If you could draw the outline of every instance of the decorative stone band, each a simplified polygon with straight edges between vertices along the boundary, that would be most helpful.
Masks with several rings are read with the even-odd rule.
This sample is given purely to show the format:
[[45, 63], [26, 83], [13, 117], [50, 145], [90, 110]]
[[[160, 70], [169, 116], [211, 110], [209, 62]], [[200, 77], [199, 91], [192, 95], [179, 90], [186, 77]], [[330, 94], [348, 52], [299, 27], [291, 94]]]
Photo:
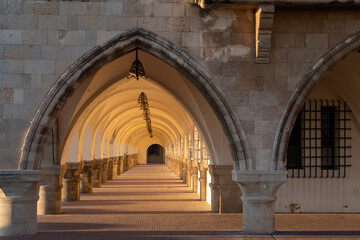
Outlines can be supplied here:
[[28, 235], [37, 234], [37, 206], [39, 183], [41, 176], [40, 172], [36, 170], [9, 170], [5, 171], [0, 171], [0, 204], [2, 211], [0, 211], [0, 236]]
[[275, 232], [274, 205], [276, 198], [275, 194], [280, 186], [282, 184], [286, 181], [287, 171], [236, 171], [232, 170], [232, 179], [237, 182], [242, 192], [243, 208], [243, 231], [247, 234], [270, 234]]
[[0, 197], [0, 202], [3, 203], [15, 203], [13, 202], [20, 203], [30, 203], [37, 202], [39, 198], [38, 196], [34, 197], [29, 197], [29, 196], [27, 197]]
[[241, 199], [242, 201], [251, 202], [271, 202], [276, 201], [277, 197], [276, 196], [272, 197], [262, 197], [257, 196], [253, 197], [255, 196], [250, 197], [242, 196]]

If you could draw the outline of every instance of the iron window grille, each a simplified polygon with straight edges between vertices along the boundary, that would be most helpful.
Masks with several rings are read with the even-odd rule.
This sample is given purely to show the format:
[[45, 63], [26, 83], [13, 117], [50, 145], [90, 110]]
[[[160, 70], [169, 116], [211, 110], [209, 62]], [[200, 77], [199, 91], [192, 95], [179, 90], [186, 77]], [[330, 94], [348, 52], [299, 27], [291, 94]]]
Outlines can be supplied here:
[[287, 162], [286, 166], [288, 170], [288, 177], [293, 178], [346, 178], [346, 168], [352, 166], [347, 162], [351, 156], [350, 152], [351, 146], [351, 124], [351, 111], [345, 102], [340, 100], [309, 100], [304, 103], [303, 107], [298, 115], [293, 127], [288, 144], [287, 153]]

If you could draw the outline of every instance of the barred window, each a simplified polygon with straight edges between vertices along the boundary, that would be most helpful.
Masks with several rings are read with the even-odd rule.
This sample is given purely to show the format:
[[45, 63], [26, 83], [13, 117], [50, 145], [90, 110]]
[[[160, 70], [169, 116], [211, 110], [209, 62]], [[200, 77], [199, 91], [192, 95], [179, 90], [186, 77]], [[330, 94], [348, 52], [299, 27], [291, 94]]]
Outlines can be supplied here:
[[350, 157], [351, 139], [350, 135], [351, 131], [350, 122], [351, 120], [350, 115], [351, 111], [345, 102], [340, 100], [308, 100], [304, 105], [295, 122], [290, 137], [287, 150], [287, 162], [286, 166], [288, 170], [288, 177], [309, 178], [313, 178], [346, 177], [346, 167], [352, 166], [347, 162]]

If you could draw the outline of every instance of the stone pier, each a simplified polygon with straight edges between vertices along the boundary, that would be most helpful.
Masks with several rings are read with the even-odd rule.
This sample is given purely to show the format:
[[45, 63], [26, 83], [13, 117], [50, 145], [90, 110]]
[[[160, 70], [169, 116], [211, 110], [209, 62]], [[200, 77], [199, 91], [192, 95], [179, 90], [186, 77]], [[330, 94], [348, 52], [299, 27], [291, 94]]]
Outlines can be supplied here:
[[37, 202], [39, 197], [38, 193], [39, 189], [40, 173], [38, 170], [1, 170], [0, 175], [0, 236], [30, 235], [37, 234]]
[[237, 200], [241, 198], [241, 192], [236, 183], [232, 179], [232, 173], [233, 165], [223, 165], [219, 166], [215, 165], [209, 165], [209, 172], [211, 176], [212, 180], [210, 185], [212, 192], [212, 203], [211, 201], [212, 212], [225, 213], [242, 213], [242, 202]]
[[121, 158], [120, 156], [119, 164], [119, 168], [120, 174], [123, 174], [124, 172], [124, 158], [125, 158], [123, 155]]
[[243, 210], [243, 232], [247, 234], [271, 234], [275, 232], [275, 228], [274, 205], [276, 198], [275, 194], [280, 186], [282, 184], [286, 181], [287, 171], [275, 171], [271, 172], [265, 171], [254, 171], [250, 172], [246, 171], [234, 171], [232, 176], [234, 181], [236, 181], [240, 187], [242, 192]]
[[107, 158], [105, 158], [104, 157], [102, 166], [101, 171], [101, 181], [102, 185], [103, 183], [107, 183], [108, 181], [108, 171], [109, 159]]
[[92, 180], [93, 187], [98, 188], [102, 187], [101, 186], [101, 176], [103, 160], [101, 159], [96, 159], [94, 160], [93, 177], [93, 182]]
[[182, 172], [183, 178], [183, 183], [187, 183], [187, 169], [186, 158], [183, 158], [182, 161], [182, 168], [183, 174]]
[[192, 189], [194, 193], [197, 193], [198, 189], [198, 172], [197, 163], [194, 159], [194, 161], [192, 161], [192, 172], [193, 184]]
[[114, 168], [114, 159], [115, 158], [111, 157], [109, 158], [108, 159], [108, 180], [113, 180], [114, 176], [113, 175], [114, 170], [113, 172]]
[[191, 184], [191, 160], [187, 159], [186, 162], [187, 160], [186, 168], [187, 172], [186, 183], [188, 187], [189, 187], [193, 186]]
[[69, 162], [71, 163], [66, 163], [66, 171], [64, 176], [63, 185], [63, 192], [62, 190], [63, 196], [63, 200], [68, 201], [79, 201], [80, 199], [80, 174], [82, 170], [83, 166], [83, 162]]
[[42, 177], [42, 181], [40, 185], [39, 194], [39, 199], [37, 203], [37, 214], [43, 215], [46, 214], [57, 214], [61, 213], [62, 202], [62, 198], [63, 178], [66, 171], [66, 164], [62, 165], [52, 165], [42, 166], [41, 169]]
[[81, 173], [81, 180], [80, 185], [81, 193], [92, 193], [92, 189], [93, 185], [92, 180], [93, 182], [93, 171], [95, 164], [95, 162], [91, 160], [87, 160], [89, 161], [83, 161], [83, 167]]
[[207, 184], [207, 169], [204, 168], [204, 164], [203, 163], [199, 163], [200, 179], [199, 178], [200, 184], [200, 200], [202, 201], [206, 201], [206, 197], [207, 193], [206, 194]]

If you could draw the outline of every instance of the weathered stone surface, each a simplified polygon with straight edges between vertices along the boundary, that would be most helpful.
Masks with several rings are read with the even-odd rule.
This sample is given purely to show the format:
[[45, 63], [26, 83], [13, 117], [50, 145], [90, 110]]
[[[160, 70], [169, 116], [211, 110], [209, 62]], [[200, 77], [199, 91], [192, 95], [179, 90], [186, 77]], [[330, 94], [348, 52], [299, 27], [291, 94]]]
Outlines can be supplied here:
[[66, 171], [64, 176], [63, 185], [63, 200], [68, 201], [79, 201], [80, 199], [80, 179], [81, 181], [80, 174], [83, 168], [83, 164], [84, 163], [80, 162], [68, 163], [66, 165]]
[[39, 171], [15, 171], [17, 170], [9, 171], [4, 171], [0, 171], [0, 190], [1, 188], [0, 203], [1, 208], [0, 215], [0, 236], [29, 235], [37, 234], [37, 220], [36, 210], [37, 208], [36, 203], [38, 199], [39, 183], [40, 178]]
[[[21, 153], [27, 162], [21, 164], [21, 168], [32, 168], [39, 165], [41, 148], [44, 136], [41, 132], [42, 126], [46, 130], [63, 106], [55, 101], [65, 102], [73, 92], [69, 85], [78, 87], [82, 82], [76, 78], [83, 74], [84, 66], [94, 68], [102, 64], [106, 65], [119, 56], [126, 58], [132, 55], [121, 55], [130, 49], [143, 47], [151, 54], [173, 66], [179, 63], [177, 70], [192, 81], [204, 95], [210, 106], [220, 110], [216, 114], [222, 119], [225, 129], [229, 129], [227, 143], [233, 146], [234, 160], [246, 160], [247, 164], [239, 164], [249, 170], [274, 168], [282, 165], [269, 163], [276, 153], [275, 144], [286, 140], [276, 135], [281, 131], [288, 135], [290, 126], [279, 129], [281, 116], [293, 115], [290, 95], [299, 91], [300, 99], [307, 94], [310, 87], [303, 82], [310, 75], [316, 76], [324, 73], [311, 71], [320, 66], [328, 67], [339, 59], [331, 54], [324, 56], [335, 49], [342, 49], [337, 56], [345, 56], [352, 40], [350, 36], [358, 31], [360, 23], [359, 11], [349, 9], [358, 2], [337, 1], [338, 5], [350, 7], [342, 11], [330, 11], [325, 4], [322, 8], [309, 11], [305, 9], [286, 11], [286, 4], [276, 8], [272, 25], [270, 16], [260, 18], [258, 29], [263, 30], [261, 42], [256, 41], [256, 19], [253, 9], [260, 4], [267, 12], [271, 6], [263, 5], [264, 1], [260, 1], [248, 8], [237, 9], [230, 5], [207, 9], [202, 9], [190, 2], [160, 1], [43, 1], [1, 0], [0, 5], [0, 147], [0, 167], [17, 169]], [[265, 59], [269, 57], [269, 64], [254, 65], [257, 45], [270, 51], [269, 56], [261, 55]], [[119, 162], [118, 174], [136, 165], [136, 158], [127, 157]], [[123, 35], [108, 45], [100, 45], [95, 52], [89, 50], [134, 27], [146, 28]], [[30, 135], [34, 132], [34, 141], [21, 152], [28, 128], [35, 125], [40, 128], [29, 128]], [[186, 167], [182, 166], [183, 179], [187, 181]], [[69, 73], [63, 74], [71, 65], [76, 66]], [[85, 54], [90, 63], [78, 58]], [[206, 69], [198, 75], [197, 67]], [[299, 0], [291, 3], [298, 4], [306, 2]], [[47, 91], [53, 88], [52, 92], [45, 98]], [[242, 148], [246, 149], [247, 157], [242, 152]], [[276, 2], [280, 5], [289, 1]], [[42, 108], [38, 109], [44, 98]], [[205, 82], [203, 75], [208, 75]], [[170, 42], [163, 41], [161, 36]], [[284, 156], [283, 151], [278, 156]]]
[[89, 160], [87, 161], [83, 161], [83, 167], [80, 175], [81, 179], [80, 184], [80, 192], [85, 193], [92, 193], [93, 181], [93, 170], [95, 165], [95, 161]]
[[62, 190], [63, 184], [62, 186], [63, 177], [65, 173], [66, 169], [66, 165], [54, 165], [50, 166], [42, 166], [43, 181], [40, 183], [39, 198], [37, 204], [37, 214], [57, 214], [61, 213], [62, 201]]
[[274, 214], [274, 203], [276, 199], [275, 194], [277, 190], [286, 180], [287, 171], [279, 171], [275, 172], [259, 171], [249, 172], [237, 171], [233, 171], [232, 176], [233, 180], [238, 183], [242, 193], [243, 209], [244, 232], [250, 234], [256, 234], [260, 233], [265, 234], [265, 233], [270, 234], [275, 231]]
[[101, 160], [103, 160], [103, 161], [101, 169], [101, 183], [107, 183], [109, 179], [108, 176], [109, 160], [108, 158], [105, 158]]
[[93, 179], [92, 184], [93, 182], [93, 187], [97, 187], [97, 188], [101, 187], [101, 176], [102, 170], [101, 172], [103, 161], [102, 159], [95, 159], [94, 162], [93, 175]]
[[241, 191], [237, 188], [236, 183], [232, 180], [231, 176], [232, 176], [231, 172], [234, 166], [223, 166], [209, 165], [209, 172], [211, 176], [211, 185], [210, 183], [211, 190], [212, 202], [211, 204], [212, 212], [225, 213], [238, 212], [242, 212], [242, 202], [235, 200], [241, 198]]

